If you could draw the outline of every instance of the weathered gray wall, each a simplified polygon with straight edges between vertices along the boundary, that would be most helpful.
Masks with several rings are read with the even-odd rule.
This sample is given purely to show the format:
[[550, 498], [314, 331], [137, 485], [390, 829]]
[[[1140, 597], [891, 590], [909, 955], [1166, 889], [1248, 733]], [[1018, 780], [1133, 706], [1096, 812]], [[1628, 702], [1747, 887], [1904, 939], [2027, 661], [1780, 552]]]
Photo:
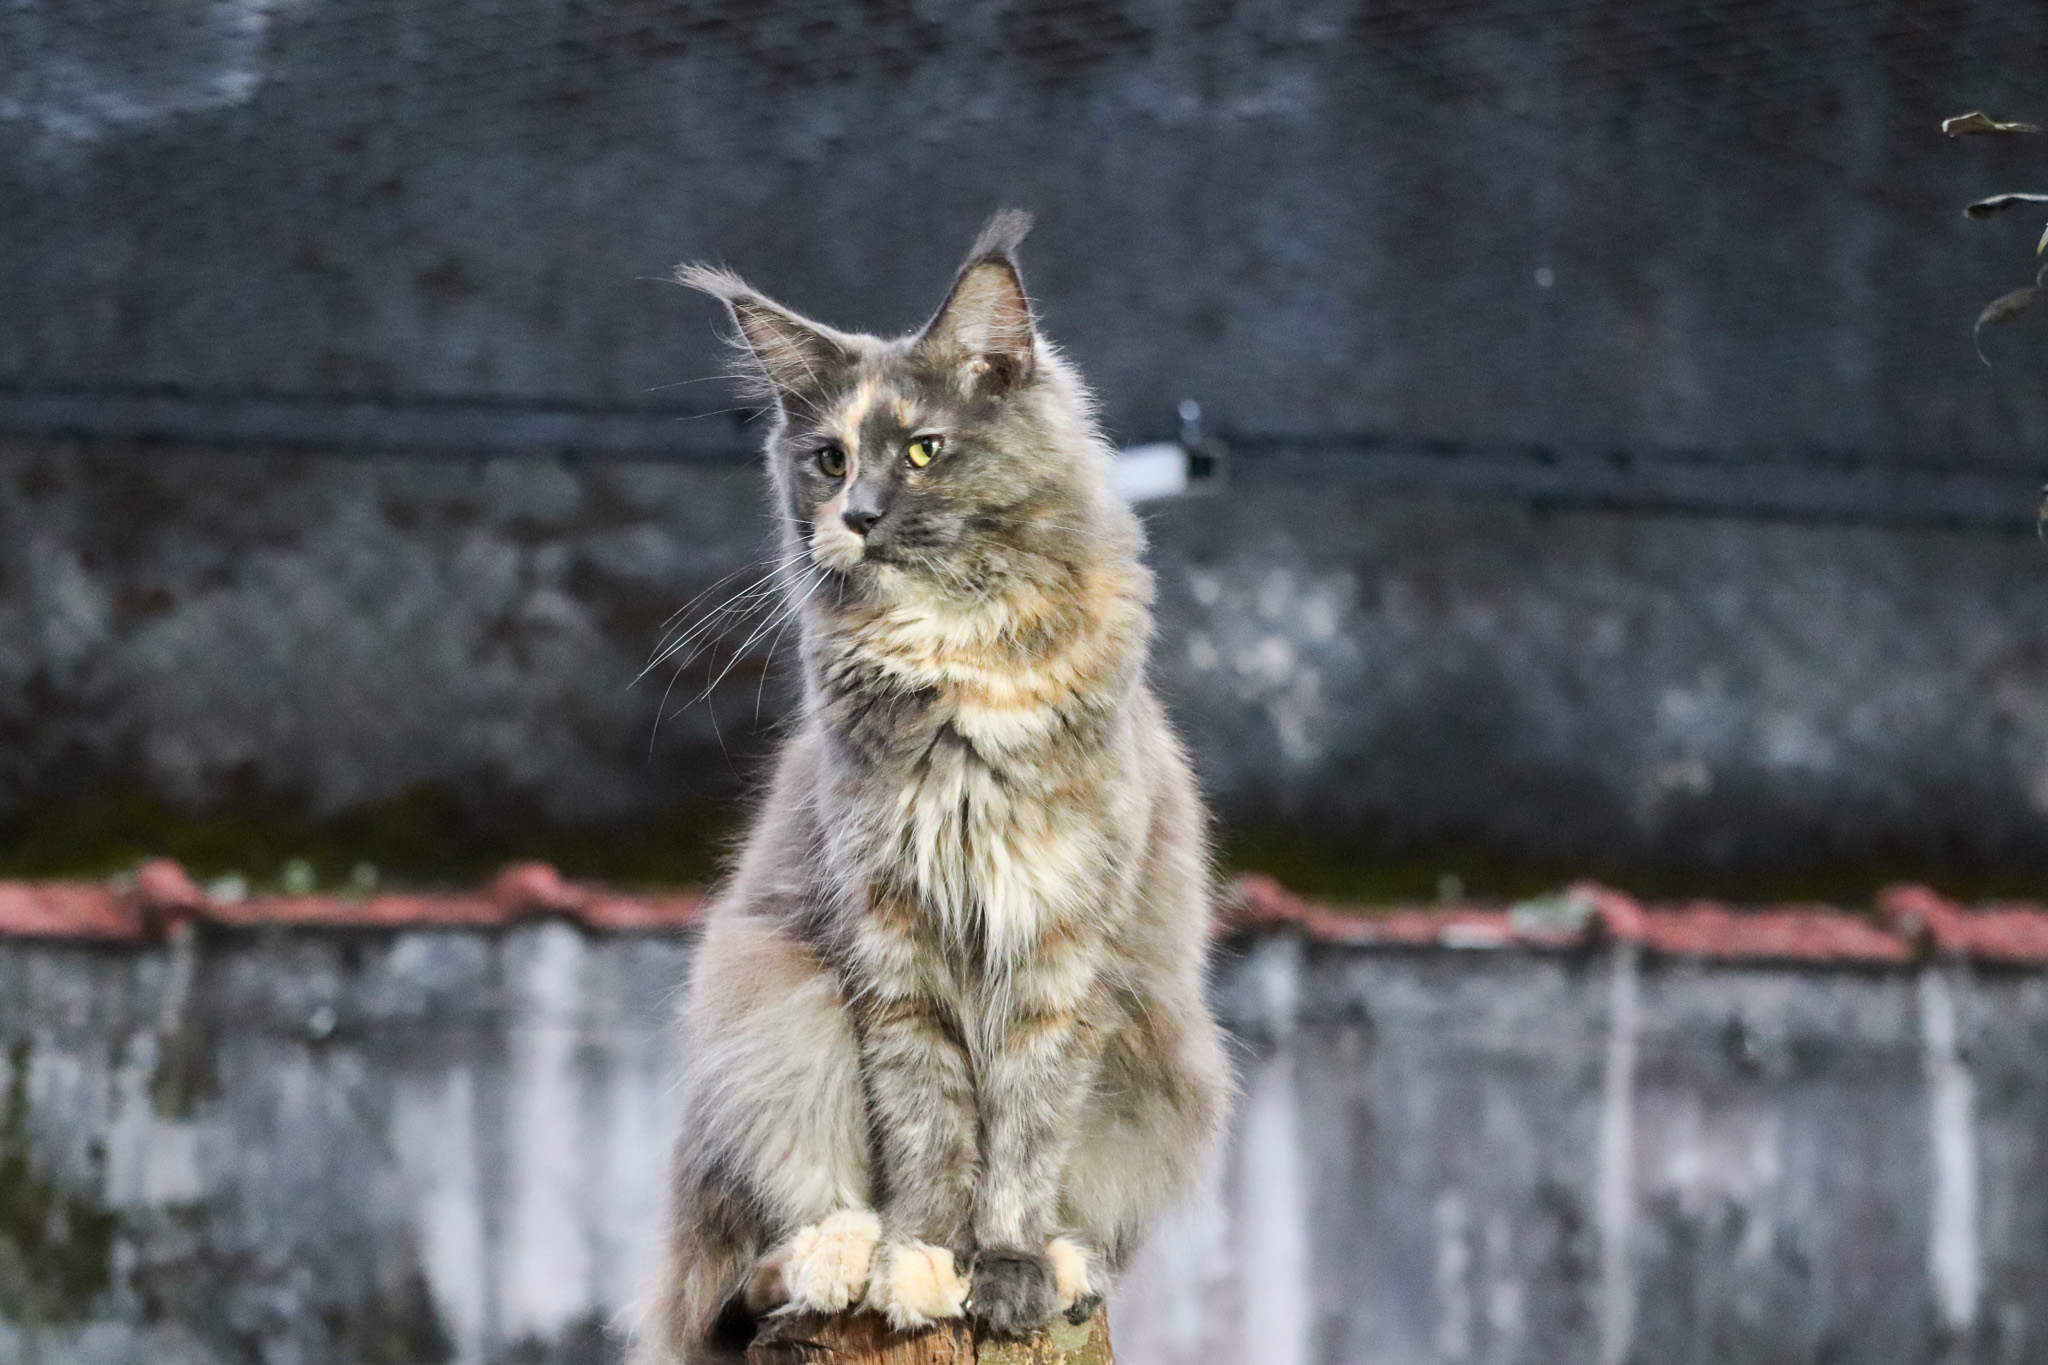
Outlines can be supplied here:
[[32, 390], [164, 386], [222, 399], [261, 393], [481, 398], [707, 410], [726, 406], [699, 388], [661, 388], [714, 371], [708, 308], [653, 280], [685, 256], [723, 257], [831, 321], [876, 328], [910, 327], [930, 308], [973, 225], [1001, 200], [1041, 211], [1030, 274], [1053, 328], [1105, 392], [1118, 430], [1165, 433], [1175, 401], [1192, 394], [1239, 434], [1389, 433], [1410, 438], [1802, 452], [1818, 447], [1885, 461], [2029, 463], [2048, 427], [2048, 405], [2024, 360], [1988, 375], [1966, 343], [1974, 306], [2022, 279], [2030, 227], [1965, 225], [1957, 206], [2025, 174], [2028, 150], [1944, 143], [1939, 118], [1978, 105], [2026, 109], [2048, 40], [2039, 8], [1988, 1], [1931, 12], [1902, 0], [1812, 8], [1793, 0], [1638, 12], [1604, 4], [1009, 0], [999, 4], [826, 3], [320, 0], [61, 5], [36, 2], [0, 16], [0, 380]]
[[1853, 895], [1916, 866], [1931, 876], [2038, 878], [2048, 843], [2048, 556], [2028, 537], [1529, 509], [1514, 502], [1294, 486], [1177, 504], [1153, 518], [1164, 611], [1158, 670], [1222, 808], [1233, 821], [1285, 820], [1297, 829], [1350, 830], [1355, 857], [1419, 847], [1459, 862], [1516, 855], [1567, 878], [1573, 865], [1682, 888], [1816, 872]]
[[[92, 805], [111, 790], [193, 812], [289, 809], [348, 859], [411, 819], [472, 859], [541, 850], [574, 867], [591, 832], [643, 848], [725, 824], [780, 700], [759, 640], [716, 701], [654, 727], [658, 687], [627, 688], [669, 613], [759, 549], [744, 427], [718, 384], [714, 309], [656, 280], [680, 256], [722, 257], [834, 322], [891, 329], [922, 317], [976, 219], [1001, 200], [1041, 211], [1028, 271], [1050, 328], [1098, 385], [1121, 438], [1168, 435], [1175, 401], [1193, 396], [1240, 453], [1228, 497], [1155, 512], [1163, 597], [1159, 668], [1221, 808], [1264, 860], [1360, 864], [1535, 881], [1594, 870], [1635, 883], [1852, 895], [1893, 873], [1988, 886], [2048, 875], [2048, 671], [2040, 547], [2024, 541], [2048, 407], [2025, 329], [1969, 346], [1971, 311], [2025, 271], [2031, 222], [1965, 223], [1965, 199], [2029, 183], [2036, 143], [1946, 142], [1938, 118], [1974, 105], [2024, 113], [2048, 40], [2048, 10], [2006, 3], [1719, 4], [1649, 11], [1595, 3], [803, 3], [325, 0], [31, 3], [0, 18], [0, 860], [48, 868], [172, 848], [203, 867], [244, 856]], [[1582, 509], [1597, 501], [1852, 517], [1834, 526], [1653, 518]], [[558, 448], [673, 457], [575, 468], [511, 454]], [[398, 445], [476, 457], [404, 463]]]
[[[1208, 1191], [1163, 1227], [1112, 1308], [1121, 1357], [1131, 1365], [1473, 1362], [2031, 1362], [2048, 1360], [2048, 1123], [2041, 1104], [2048, 989], [2038, 973], [1707, 968], [1616, 953], [1367, 952], [1271, 938], [1227, 958], [1217, 994], [1239, 1038], [1244, 1100]], [[668, 995], [688, 963], [686, 938], [600, 937], [546, 923], [513, 931], [215, 937], [144, 951], [0, 943], [0, 1211], [0, 1361], [76, 1362], [599, 1361], [650, 1260], [663, 1146], [674, 1119]]]
[[[612, 817], [675, 802], [697, 774], [724, 775], [708, 710], [694, 706], [656, 727], [657, 715], [685, 704], [714, 676], [700, 667], [669, 691], [667, 673], [631, 687], [671, 615], [699, 592], [760, 557], [767, 523], [751, 473], [613, 463], [578, 472], [549, 460], [466, 463], [193, 456], [150, 450], [85, 452], [52, 445], [0, 454], [0, 689], [6, 794], [16, 804], [127, 775], [194, 807], [204, 807], [235, 779], [304, 796], [322, 812], [387, 799], [430, 780], [533, 795], [562, 817]], [[724, 720], [745, 736], [764, 648], [729, 680]], [[679, 751], [696, 771], [678, 774]]]
[[[1419, 861], [1427, 870], [1500, 866], [1740, 888], [1829, 876], [1859, 893], [1890, 873], [2019, 881], [2048, 871], [2048, 558], [2021, 536], [1528, 509], [1517, 502], [1281, 484], [1155, 506], [1150, 514], [1161, 593], [1156, 669], [1219, 809], [1235, 827], [1271, 833], [1270, 856], [1319, 840], [1360, 860]], [[632, 684], [673, 610], [758, 557], [766, 529], [753, 473], [634, 462], [331, 460], [303, 456], [88, 449], [51, 443], [0, 450], [0, 805], [22, 813], [135, 787], [187, 804], [299, 800], [315, 815], [396, 802], [422, 784], [444, 782], [481, 806], [518, 796], [557, 821], [630, 825], [682, 842], [695, 824], [724, 824], [787, 700], [790, 639], [744, 626], [673, 685], [663, 670]], [[710, 705], [684, 706], [731, 664]], [[592, 856], [571, 844], [557, 854], [573, 867]]]

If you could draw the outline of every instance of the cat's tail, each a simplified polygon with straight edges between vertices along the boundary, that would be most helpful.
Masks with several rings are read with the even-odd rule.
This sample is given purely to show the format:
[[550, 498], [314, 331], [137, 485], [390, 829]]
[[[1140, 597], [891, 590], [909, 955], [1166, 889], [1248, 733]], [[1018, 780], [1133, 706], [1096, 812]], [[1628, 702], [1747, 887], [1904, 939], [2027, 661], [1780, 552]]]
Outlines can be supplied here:
[[638, 1317], [628, 1365], [740, 1365], [766, 1305], [750, 1289], [761, 1259], [761, 1230], [755, 1217], [736, 1200], [694, 1182], [684, 1181], [673, 1208], [659, 1276]]

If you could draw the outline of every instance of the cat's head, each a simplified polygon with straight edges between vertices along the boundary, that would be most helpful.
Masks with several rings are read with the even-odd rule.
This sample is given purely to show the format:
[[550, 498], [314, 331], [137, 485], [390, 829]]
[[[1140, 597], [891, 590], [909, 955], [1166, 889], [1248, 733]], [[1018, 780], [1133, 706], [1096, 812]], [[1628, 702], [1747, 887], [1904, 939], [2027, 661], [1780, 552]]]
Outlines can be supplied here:
[[869, 594], [985, 594], [1018, 577], [1043, 578], [1134, 547], [1135, 523], [1108, 485], [1108, 453], [1095, 429], [1089, 395], [1055, 350], [1038, 335], [1014, 253], [1031, 222], [1022, 212], [1004, 211], [985, 226], [932, 320], [915, 335], [892, 339], [842, 332], [785, 309], [727, 271], [700, 266], [679, 267], [678, 280], [723, 299], [737, 328], [735, 343], [777, 417], [765, 448], [790, 556]]

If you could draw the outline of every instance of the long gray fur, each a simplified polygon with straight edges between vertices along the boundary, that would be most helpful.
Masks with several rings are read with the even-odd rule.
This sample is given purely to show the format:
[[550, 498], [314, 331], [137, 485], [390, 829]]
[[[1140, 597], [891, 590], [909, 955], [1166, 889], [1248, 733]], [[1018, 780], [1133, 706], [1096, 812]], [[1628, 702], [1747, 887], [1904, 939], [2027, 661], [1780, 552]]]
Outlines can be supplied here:
[[762, 1314], [787, 1305], [826, 1312], [868, 1307], [904, 1328], [966, 1313], [984, 1330], [1011, 1335], [1091, 1311], [1126, 1264], [1151, 1217], [1199, 1177], [1231, 1090], [1221, 1040], [1203, 998], [1210, 882], [1204, 813], [1185, 756], [1144, 679], [1152, 590], [1139, 523], [1109, 484], [1110, 458], [1082, 381], [1036, 330], [1014, 255], [1030, 219], [1005, 211], [982, 231], [938, 313], [918, 335], [890, 340], [827, 329], [769, 300], [727, 271], [684, 266], [678, 278], [723, 299], [777, 416], [765, 448], [779, 524], [779, 586], [800, 627], [805, 702], [729, 880], [716, 897], [689, 988], [686, 1120], [676, 1148], [665, 1272], [641, 1337], [643, 1359], [692, 1362], [735, 1359]]

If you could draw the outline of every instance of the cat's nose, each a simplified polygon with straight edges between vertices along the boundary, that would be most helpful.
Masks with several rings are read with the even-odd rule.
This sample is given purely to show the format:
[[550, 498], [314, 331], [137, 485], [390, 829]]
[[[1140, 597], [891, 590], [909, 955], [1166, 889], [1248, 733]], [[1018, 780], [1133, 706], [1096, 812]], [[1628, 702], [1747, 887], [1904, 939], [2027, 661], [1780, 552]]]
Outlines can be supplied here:
[[864, 536], [881, 520], [883, 514], [880, 509], [866, 506], [849, 506], [842, 512], [844, 523], [857, 534]]

